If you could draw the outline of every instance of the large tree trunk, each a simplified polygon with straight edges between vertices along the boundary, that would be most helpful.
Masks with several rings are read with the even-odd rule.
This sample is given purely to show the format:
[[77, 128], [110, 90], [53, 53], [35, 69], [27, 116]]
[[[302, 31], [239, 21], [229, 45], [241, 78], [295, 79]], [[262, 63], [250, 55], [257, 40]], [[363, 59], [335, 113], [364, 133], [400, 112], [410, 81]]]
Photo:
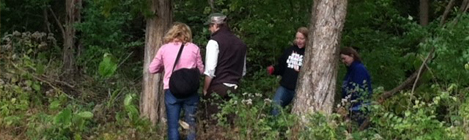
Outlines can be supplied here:
[[420, 0], [419, 13], [420, 25], [424, 26], [428, 25], [429, 19], [429, 0]]
[[151, 10], [156, 13], [156, 16], [152, 17], [147, 20], [145, 39], [144, 69], [143, 70], [143, 90], [141, 94], [140, 107], [140, 111], [142, 116], [149, 118], [153, 124], [160, 122], [165, 116], [164, 96], [162, 80], [163, 74], [150, 74], [148, 71], [148, 67], [159, 48], [159, 47], [163, 45], [163, 38], [165, 33], [169, 28], [172, 22], [172, 0], [152, 0], [150, 3]]
[[327, 114], [331, 114], [333, 109], [339, 58], [339, 45], [341, 36], [341, 32], [343, 28], [346, 15], [347, 0], [315, 0], [313, 6], [310, 27], [310, 31], [306, 48], [304, 64], [300, 72], [296, 93], [296, 96], [292, 112], [301, 116], [316, 112], [321, 112]]
[[74, 27], [73, 27], [75, 23], [79, 23], [80, 21], [80, 12], [82, 4], [82, 0], [66, 0], [66, 17], [64, 35], [63, 62], [63, 71], [65, 72], [64, 77], [64, 79], [71, 80], [73, 81], [74, 76], [76, 68], [75, 63], [75, 53], [76, 49], [75, 45], [76, 41], [75, 37], [76, 31]]

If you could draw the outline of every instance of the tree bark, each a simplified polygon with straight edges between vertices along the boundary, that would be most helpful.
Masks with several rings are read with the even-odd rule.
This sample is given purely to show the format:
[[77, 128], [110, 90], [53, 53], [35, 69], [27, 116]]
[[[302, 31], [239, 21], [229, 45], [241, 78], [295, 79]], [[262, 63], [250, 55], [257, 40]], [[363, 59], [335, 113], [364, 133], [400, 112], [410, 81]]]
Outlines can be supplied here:
[[[339, 46], [342, 28], [343, 30], [346, 14], [347, 0], [314, 0], [313, 5], [310, 27], [310, 31], [305, 52], [305, 58], [299, 76], [295, 100], [292, 112], [302, 117], [305, 115], [317, 112], [325, 113], [326, 115], [332, 113], [336, 86], [336, 81], [338, 70]], [[304, 123], [307, 120], [303, 120]]]
[[420, 25], [425, 26], [427, 26], [429, 21], [429, 0], [420, 0], [419, 13]]
[[469, 0], [463, 0], [463, 3], [462, 1], [461, 6], [459, 10], [461, 12], [465, 12], [469, 6]]
[[75, 72], [76, 71], [75, 60], [75, 54], [76, 48], [75, 44], [76, 40], [75, 37], [76, 31], [74, 27], [73, 27], [75, 23], [79, 23], [80, 21], [80, 12], [82, 4], [82, 0], [66, 0], [66, 17], [64, 35], [63, 61], [63, 68], [64, 74], [63, 78], [69, 80], [69, 81], [73, 81]]
[[148, 71], [148, 67], [159, 48], [159, 47], [163, 45], [163, 38], [165, 33], [169, 28], [172, 22], [172, 0], [152, 0], [150, 3], [151, 10], [157, 15], [148, 19], [147, 20], [145, 39], [144, 69], [143, 70], [143, 90], [141, 94], [140, 107], [141, 116], [149, 118], [153, 124], [155, 124], [162, 121], [165, 117], [165, 113], [164, 96], [162, 79], [164, 74], [150, 74]]

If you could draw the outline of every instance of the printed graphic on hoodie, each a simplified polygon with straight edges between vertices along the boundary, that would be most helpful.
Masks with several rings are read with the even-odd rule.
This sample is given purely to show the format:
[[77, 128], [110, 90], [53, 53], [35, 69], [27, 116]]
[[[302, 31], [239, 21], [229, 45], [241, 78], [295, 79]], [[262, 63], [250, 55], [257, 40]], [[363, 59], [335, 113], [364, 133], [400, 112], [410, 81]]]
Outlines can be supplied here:
[[288, 58], [286, 62], [287, 63], [287, 67], [290, 68], [295, 69], [296, 71], [300, 71], [299, 70], [303, 63], [302, 64], [303, 59], [303, 55], [301, 55], [293, 51], [291, 55]]

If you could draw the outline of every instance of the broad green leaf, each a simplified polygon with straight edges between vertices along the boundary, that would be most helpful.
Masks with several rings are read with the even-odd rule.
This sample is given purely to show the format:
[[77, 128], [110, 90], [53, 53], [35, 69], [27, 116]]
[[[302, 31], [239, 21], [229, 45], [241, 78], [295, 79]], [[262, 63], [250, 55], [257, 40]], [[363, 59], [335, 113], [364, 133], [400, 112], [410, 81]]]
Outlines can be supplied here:
[[32, 86], [35, 91], [40, 91], [41, 89], [41, 88], [40, 84], [36, 83], [35, 82]]
[[85, 111], [78, 113], [78, 116], [82, 117], [80, 118], [91, 119], [93, 117], [93, 113], [92, 113], [88, 111]]
[[112, 76], [115, 72], [117, 68], [117, 64], [113, 61], [112, 56], [111, 54], [107, 53], [103, 55], [103, 60], [100, 62], [98, 71], [101, 76], [105, 78], [108, 78]]
[[124, 103], [125, 106], [129, 106], [131, 103], [133, 98], [131, 94], [127, 94], [125, 98]]
[[54, 100], [54, 101], [50, 103], [49, 108], [52, 109], [58, 109], [61, 104], [59, 100]]
[[69, 108], [65, 109], [60, 112], [55, 116], [54, 121], [55, 124], [60, 124], [65, 126], [66, 127], [70, 126], [71, 125], [72, 117], [72, 113], [71, 109], [67, 109]]

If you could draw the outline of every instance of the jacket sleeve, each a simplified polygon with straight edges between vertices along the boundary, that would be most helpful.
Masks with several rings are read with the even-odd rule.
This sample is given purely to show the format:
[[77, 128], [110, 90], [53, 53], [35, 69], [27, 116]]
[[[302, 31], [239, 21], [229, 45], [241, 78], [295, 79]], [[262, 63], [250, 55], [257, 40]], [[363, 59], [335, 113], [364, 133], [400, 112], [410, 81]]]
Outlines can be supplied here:
[[[362, 67], [357, 67], [354, 71], [354, 73], [351, 78], [351, 80], [352, 84], [350, 85], [355, 92], [365, 93], [369, 94], [373, 91], [369, 91], [371, 88], [371, 82], [370, 77], [366, 68]], [[359, 91], [356, 91], [357, 90]]]
[[278, 60], [277, 65], [274, 65], [274, 70], [273, 75], [282, 75], [284, 72], [287, 66], [286, 62], [289, 54], [291, 52], [290, 49], [286, 49], [288, 50], [285, 50], [283, 54]]
[[162, 72], [164, 68], [163, 67], [163, 55], [162, 57], [164, 49], [162, 48], [160, 48], [152, 61], [149, 66], [149, 69], [148, 69], [151, 74]]

